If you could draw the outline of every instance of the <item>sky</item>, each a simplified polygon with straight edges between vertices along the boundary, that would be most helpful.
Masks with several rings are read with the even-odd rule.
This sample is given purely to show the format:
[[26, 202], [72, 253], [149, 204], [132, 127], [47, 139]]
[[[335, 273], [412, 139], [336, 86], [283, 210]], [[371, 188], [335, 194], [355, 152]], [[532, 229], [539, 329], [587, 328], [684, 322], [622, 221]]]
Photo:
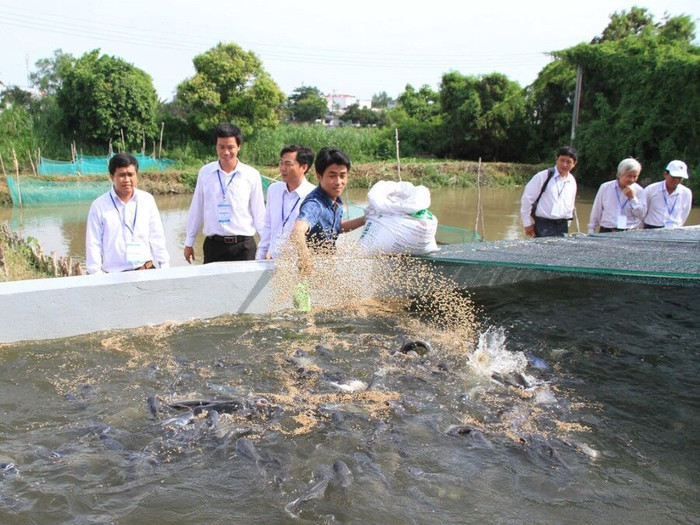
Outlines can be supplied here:
[[233, 42], [260, 57], [264, 68], [287, 95], [303, 85], [315, 87], [325, 94], [347, 94], [365, 100], [382, 91], [395, 98], [410, 84], [416, 89], [425, 84], [437, 90], [443, 74], [453, 70], [465, 75], [485, 75], [497, 71], [526, 87], [552, 59], [547, 53], [587, 42], [604, 31], [612, 13], [630, 9], [634, 5], [647, 8], [658, 22], [667, 13], [671, 15], [689, 14], [700, 27], [700, 0], [633, 1], [603, 0], [569, 3], [553, 0], [510, 1], [432, 0], [423, 2], [386, 0], [321, 1], [317, 0], [131, 0], [32, 0], [28, 2], [0, 0], [0, 82], [27, 88], [28, 76], [37, 60], [52, 57], [57, 48], [76, 57], [99, 47], [103, 53], [116, 56], [149, 73], [160, 100], [171, 100], [179, 83], [195, 74], [192, 59], [221, 42]]

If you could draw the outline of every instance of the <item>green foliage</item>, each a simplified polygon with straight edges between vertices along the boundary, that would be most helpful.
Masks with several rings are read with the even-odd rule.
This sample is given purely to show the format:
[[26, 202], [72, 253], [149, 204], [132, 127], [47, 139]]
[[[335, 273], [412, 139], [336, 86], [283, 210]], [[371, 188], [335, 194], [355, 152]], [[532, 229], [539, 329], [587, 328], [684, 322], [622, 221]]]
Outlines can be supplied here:
[[373, 95], [371, 100], [372, 108], [386, 109], [394, 104], [394, 100], [384, 91], [379, 92]]
[[257, 129], [277, 126], [279, 119], [278, 113], [285, 98], [281, 90], [264, 69], [258, 57], [252, 52], [246, 52], [234, 43], [221, 44], [194, 58], [195, 76], [181, 83], [177, 89], [176, 104], [189, 123], [203, 134], [210, 134], [216, 125], [222, 122], [232, 122], [239, 126], [244, 133], [244, 137]]
[[372, 128], [359, 129], [346, 127], [330, 128], [320, 125], [286, 124], [273, 129], [264, 129], [257, 131], [244, 143], [239, 155], [244, 162], [259, 166], [275, 166], [279, 160], [279, 153], [284, 146], [291, 144], [300, 144], [311, 147], [316, 151], [326, 146], [338, 147], [347, 153], [353, 163], [371, 161], [381, 157], [381, 153], [394, 151], [391, 142], [387, 144], [385, 138], [378, 129]]
[[150, 75], [121, 59], [107, 55], [100, 56], [99, 50], [94, 50], [80, 57], [71, 69], [67, 71], [58, 92], [58, 104], [63, 114], [64, 129], [68, 135], [94, 145], [99, 144], [106, 145], [110, 139], [119, 142], [123, 130], [127, 149], [141, 144], [143, 132], [148, 137], [155, 137], [156, 129], [154, 120], [157, 102], [157, 97]]
[[566, 61], [559, 59], [550, 63], [541, 71], [533, 84], [526, 88], [527, 112], [530, 118], [531, 139], [528, 145], [526, 158], [541, 159], [550, 157], [552, 149], [569, 143], [576, 81], [576, 67]]
[[42, 95], [47, 96], [56, 95], [60, 88], [67, 74], [74, 66], [76, 60], [70, 53], [64, 53], [60, 48], [54, 51], [54, 58], [43, 58], [35, 62], [36, 71], [32, 72], [30, 75], [31, 84], [39, 90]]
[[444, 121], [449, 138], [450, 155], [455, 158], [467, 158], [474, 159], [480, 157], [486, 160], [517, 160], [523, 157], [522, 144], [527, 143], [527, 126], [526, 103], [524, 92], [517, 82], [510, 81], [504, 75], [495, 73], [481, 77], [464, 76], [455, 72], [444, 74], [441, 82], [440, 98]]
[[[584, 88], [576, 144], [579, 148], [586, 182], [594, 185], [610, 178], [618, 162], [629, 155], [637, 158], [644, 167], [642, 178], [648, 173], [651, 181], [658, 179], [668, 161], [678, 158], [688, 161], [692, 169], [700, 156], [700, 131], [698, 127], [698, 116], [700, 112], [700, 49], [686, 40], [668, 40], [665, 25], [647, 25], [641, 30], [616, 39], [608, 39], [596, 44], [581, 44], [560, 53], [565, 61], [582, 67]], [[666, 23], [686, 27], [687, 17], [669, 18]], [[694, 29], [685, 33], [691, 36]]]
[[360, 108], [358, 104], [354, 104], [349, 106], [348, 106], [343, 114], [340, 118], [342, 122], [348, 122], [362, 127], [373, 126], [382, 126], [387, 122], [383, 112], [374, 111], [368, 108]]
[[323, 119], [328, 111], [328, 106], [327, 101], [317, 87], [303, 86], [296, 89], [289, 97], [287, 102], [287, 106], [291, 119], [297, 122], [306, 123], [312, 123], [319, 119]]

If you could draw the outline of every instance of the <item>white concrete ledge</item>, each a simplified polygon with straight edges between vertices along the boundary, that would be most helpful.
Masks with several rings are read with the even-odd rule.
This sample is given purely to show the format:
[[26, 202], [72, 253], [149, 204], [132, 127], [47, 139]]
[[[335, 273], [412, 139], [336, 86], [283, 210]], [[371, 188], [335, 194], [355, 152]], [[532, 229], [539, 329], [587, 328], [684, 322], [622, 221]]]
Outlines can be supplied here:
[[210, 318], [226, 314], [269, 312], [269, 290], [267, 286], [272, 274], [272, 261], [245, 261], [181, 267], [158, 270], [31, 280], [0, 283], [0, 342], [5, 343], [20, 341], [59, 338], [118, 328], [129, 328], [166, 322]]

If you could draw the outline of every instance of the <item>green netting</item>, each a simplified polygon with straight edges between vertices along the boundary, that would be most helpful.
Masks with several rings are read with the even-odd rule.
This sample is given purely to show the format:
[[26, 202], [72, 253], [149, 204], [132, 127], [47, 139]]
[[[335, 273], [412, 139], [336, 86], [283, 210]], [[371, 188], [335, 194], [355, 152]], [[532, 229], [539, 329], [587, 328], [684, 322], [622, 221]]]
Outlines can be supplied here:
[[632, 278], [648, 282], [668, 282], [687, 285], [700, 285], [700, 226], [686, 228], [643, 230], [595, 235], [578, 234], [574, 236], [488, 242], [478, 244], [445, 246], [427, 258], [443, 263], [463, 266], [504, 267], [535, 271], [543, 271], [580, 276], [610, 279]]
[[22, 178], [18, 184], [16, 177], [8, 176], [7, 181], [10, 195], [14, 206], [19, 206], [20, 200], [23, 206], [40, 206], [68, 203], [86, 200], [92, 200], [109, 190], [112, 184], [110, 180], [92, 181], [77, 180], [61, 181], [56, 181]]
[[[82, 174], [85, 175], [93, 175], [108, 174], [108, 165], [110, 156], [92, 156], [79, 154], [74, 162], [41, 158], [38, 168], [38, 174], [45, 176], [66, 176]], [[169, 168], [175, 165], [175, 161], [168, 159], [156, 159], [152, 157], [141, 154], [133, 154], [139, 164], [139, 171], [162, 170]]]

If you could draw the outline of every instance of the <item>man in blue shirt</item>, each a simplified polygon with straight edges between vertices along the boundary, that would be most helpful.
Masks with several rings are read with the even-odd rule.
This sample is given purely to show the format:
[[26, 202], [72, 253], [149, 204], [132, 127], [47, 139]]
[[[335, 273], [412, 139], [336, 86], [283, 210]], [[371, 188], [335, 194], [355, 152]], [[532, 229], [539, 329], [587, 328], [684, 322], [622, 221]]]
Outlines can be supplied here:
[[292, 233], [291, 237], [297, 248], [300, 258], [299, 265], [302, 271], [311, 271], [311, 257], [310, 250], [331, 249], [335, 246], [335, 241], [340, 233], [353, 230], [364, 225], [365, 217], [342, 221], [343, 204], [340, 197], [347, 185], [348, 173], [351, 167], [351, 161], [341, 149], [325, 147], [319, 151], [314, 164], [319, 185], [308, 194], [302, 203]]

